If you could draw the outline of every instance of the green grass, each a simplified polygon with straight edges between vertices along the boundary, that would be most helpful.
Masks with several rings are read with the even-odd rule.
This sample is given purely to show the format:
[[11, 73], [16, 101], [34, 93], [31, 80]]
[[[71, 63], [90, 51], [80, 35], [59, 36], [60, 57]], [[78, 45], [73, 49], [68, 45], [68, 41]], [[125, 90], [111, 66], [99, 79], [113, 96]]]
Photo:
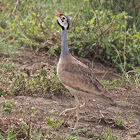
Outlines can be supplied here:
[[[64, 94], [65, 90], [65, 89], [60, 82], [57, 76], [56, 71], [52, 69], [53, 70], [48, 70], [44, 68], [42, 69], [40, 69], [37, 73], [33, 74], [32, 73], [32, 72], [28, 70], [29, 71], [21, 71], [23, 70], [16, 71], [16, 74], [14, 71], [8, 72], [6, 78], [4, 73], [0, 76], [1, 78], [0, 83], [1, 81], [0, 86], [3, 90], [0, 93], [1, 93], [0, 95], [3, 95], [4, 93], [8, 93], [12, 95], [14, 94], [15, 96], [20, 95], [31, 95], [35, 94], [42, 95], [46, 95], [46, 96], [50, 94], [60, 95]], [[2, 68], [5, 69], [5, 68], [6, 67]]]
[[14, 101], [12, 100], [5, 100], [5, 98], [3, 97], [0, 98], [2, 100], [1, 103], [1, 108], [2, 116], [8, 116], [6, 115], [11, 114], [13, 107]]
[[89, 57], [94, 60], [95, 58], [101, 60], [106, 60], [114, 64], [116, 68], [120, 70], [121, 72], [125, 72], [130, 69], [133, 69], [133, 67], [140, 65], [140, 60], [139, 56], [140, 52], [139, 48], [140, 40], [140, 32], [138, 32], [140, 28], [138, 22], [140, 15], [137, 5], [138, 1], [128, 3], [127, 1], [101, 1], [93, 0], [95, 1], [88, 0], [66, 1], [62, 0], [58, 1], [59, 0], [37, 1], [39, 0], [19, 1], [14, 0], [11, 4], [10, 0], [0, 4], [4, 7], [0, 15], [1, 19], [0, 23], [2, 39], [8, 42], [6, 46], [10, 46], [9, 40], [15, 44], [13, 46], [17, 45], [20, 46], [28, 46], [47, 47], [50, 54], [54, 53], [53, 49], [54, 50], [59, 51], [60, 39], [60, 29], [56, 22], [56, 18], [54, 12], [58, 11], [67, 15], [71, 18], [71, 26], [69, 32], [69, 39], [70, 49], [77, 55], [84, 57]]

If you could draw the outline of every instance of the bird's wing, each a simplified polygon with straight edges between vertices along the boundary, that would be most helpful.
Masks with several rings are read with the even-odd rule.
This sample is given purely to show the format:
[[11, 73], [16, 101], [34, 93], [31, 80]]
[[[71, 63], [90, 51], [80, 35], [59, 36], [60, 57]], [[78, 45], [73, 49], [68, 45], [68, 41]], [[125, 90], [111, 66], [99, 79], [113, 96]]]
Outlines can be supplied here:
[[62, 82], [63, 83], [68, 86], [72, 88], [86, 92], [90, 93], [88, 94], [93, 94], [102, 95], [102, 94], [105, 90], [104, 86], [100, 83], [98, 79], [96, 79], [94, 74], [87, 66], [83, 64], [84, 65], [80, 65], [83, 63], [80, 62], [78, 63], [65, 63], [63, 66], [63, 64], [60, 66], [61, 68], [59, 72], [59, 76]]

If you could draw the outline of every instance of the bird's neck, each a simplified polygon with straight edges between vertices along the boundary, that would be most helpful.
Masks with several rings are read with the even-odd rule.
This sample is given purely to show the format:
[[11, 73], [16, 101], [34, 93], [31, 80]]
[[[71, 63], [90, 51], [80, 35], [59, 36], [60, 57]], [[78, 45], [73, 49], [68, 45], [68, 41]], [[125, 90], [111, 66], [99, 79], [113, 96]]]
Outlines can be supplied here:
[[66, 30], [62, 30], [62, 42], [61, 53], [60, 57], [63, 57], [68, 55], [69, 53], [68, 43], [67, 38], [68, 31]]

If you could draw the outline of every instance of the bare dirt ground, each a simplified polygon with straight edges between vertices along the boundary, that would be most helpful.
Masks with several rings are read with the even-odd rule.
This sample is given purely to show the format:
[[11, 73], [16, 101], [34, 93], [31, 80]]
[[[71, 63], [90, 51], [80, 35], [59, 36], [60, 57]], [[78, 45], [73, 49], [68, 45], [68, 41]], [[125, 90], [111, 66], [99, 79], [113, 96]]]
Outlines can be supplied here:
[[[89, 98], [89, 106], [85, 109], [80, 111], [80, 116], [79, 123], [77, 129], [86, 129], [93, 133], [86, 136], [88, 134], [79, 132], [79, 136], [83, 139], [96, 139], [93, 134], [105, 135], [109, 127], [112, 134], [121, 140], [127, 140], [136, 139], [140, 138], [140, 90], [134, 87], [130, 87], [128, 83], [124, 83], [121, 87], [114, 87], [114, 89], [110, 91], [114, 100], [117, 104], [117, 106], [110, 105], [110, 104], [93, 99]], [[0, 124], [1, 128], [5, 129], [8, 124], [14, 124], [18, 130], [19, 123], [23, 120], [29, 120], [29, 108], [34, 107], [37, 109], [37, 113], [34, 116], [32, 123], [32, 128], [36, 128], [44, 125], [43, 131], [45, 135], [48, 128], [47, 124], [43, 122], [47, 117], [54, 118], [58, 120], [65, 120], [62, 126], [52, 134], [51, 140], [58, 135], [68, 135], [72, 133], [72, 129], [74, 125], [74, 121], [73, 117], [68, 118], [68, 114], [60, 116], [59, 115], [63, 110], [69, 108], [74, 107], [75, 104], [74, 97], [71, 96], [67, 90], [65, 95], [54, 95], [49, 98], [42, 96], [34, 95], [36, 96], [9, 96], [5, 98], [11, 99], [15, 102], [12, 113], [9, 118], [0, 119]], [[47, 64], [47, 66], [56, 66], [58, 61], [58, 57], [49, 57], [42, 53], [33, 54], [30, 50], [26, 49], [22, 56], [19, 56], [13, 60], [20, 67], [25, 67], [35, 72], [37, 70], [41, 68], [43, 64]], [[93, 63], [93, 70], [96, 74], [96, 75], [100, 80], [104, 75], [104, 79], [110, 80], [110, 81], [116, 78], [119, 78], [119, 74], [112, 68], [108, 66], [105, 66], [99, 63]], [[79, 60], [91, 67], [92, 65], [90, 61], [86, 59], [80, 59]], [[24, 118], [19, 115], [19, 109], [23, 109], [24, 113]], [[118, 124], [120, 119], [122, 121], [122, 125], [118, 125]], [[19, 139], [25, 136], [24, 135], [20, 135]], [[83, 101], [81, 97], [80, 97], [81, 104]], [[74, 111], [72, 114], [74, 115]]]

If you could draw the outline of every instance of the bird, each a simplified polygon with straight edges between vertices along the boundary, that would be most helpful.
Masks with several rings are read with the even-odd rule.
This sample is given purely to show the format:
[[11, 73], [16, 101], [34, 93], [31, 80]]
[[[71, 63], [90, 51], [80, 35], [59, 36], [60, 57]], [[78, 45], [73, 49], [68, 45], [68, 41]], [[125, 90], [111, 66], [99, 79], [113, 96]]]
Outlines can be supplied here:
[[[106, 88], [104, 86], [96, 77], [93, 71], [86, 65], [81, 62], [71, 55], [68, 45], [68, 30], [70, 26], [70, 18], [67, 16], [58, 12], [55, 14], [57, 18], [57, 22], [58, 24], [61, 28], [61, 51], [59, 60], [57, 66], [57, 74], [61, 82], [65, 87], [65, 88], [69, 90], [72, 95], [73, 95], [75, 99], [76, 107], [70, 108], [63, 111], [60, 115], [61, 115], [64, 113], [71, 111], [75, 111], [76, 113], [75, 118], [76, 116], [76, 121], [74, 127], [75, 130], [77, 126], [79, 118], [79, 111], [84, 108], [88, 106], [88, 97], [92, 97], [96, 99], [100, 99], [106, 102], [114, 103], [112, 102], [114, 102]], [[84, 100], [84, 104], [80, 105], [79, 96], [82, 96]]]

